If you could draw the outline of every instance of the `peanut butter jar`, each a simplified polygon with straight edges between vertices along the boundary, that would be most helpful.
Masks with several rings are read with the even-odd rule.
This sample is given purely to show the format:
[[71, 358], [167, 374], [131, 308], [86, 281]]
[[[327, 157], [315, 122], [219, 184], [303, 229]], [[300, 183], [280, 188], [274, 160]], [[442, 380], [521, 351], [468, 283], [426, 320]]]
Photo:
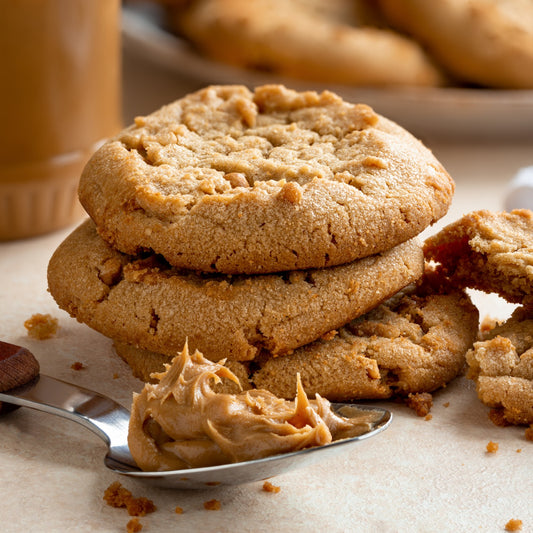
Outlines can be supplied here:
[[52, 231], [75, 222], [83, 213], [77, 199], [77, 185], [83, 166], [101, 142], [118, 131], [121, 125], [120, 0], [0, 0], [0, 47], [3, 57], [0, 79], [0, 240], [29, 237]]

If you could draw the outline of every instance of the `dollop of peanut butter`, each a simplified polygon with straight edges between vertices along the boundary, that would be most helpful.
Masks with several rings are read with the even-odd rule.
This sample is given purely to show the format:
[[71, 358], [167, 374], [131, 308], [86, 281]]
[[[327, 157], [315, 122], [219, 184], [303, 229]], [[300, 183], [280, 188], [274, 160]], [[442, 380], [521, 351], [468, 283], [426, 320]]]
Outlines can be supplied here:
[[186, 344], [181, 354], [177, 355], [162, 373], [153, 375], [160, 381], [155, 384], [146, 384], [140, 394], [134, 394], [129, 428], [128, 443], [132, 456], [143, 471], [161, 471], [200, 467], [250, 460], [326, 444], [336, 440], [365, 433], [371, 428], [372, 417], [360, 411], [360, 416], [345, 418], [333, 413], [329, 401], [317, 395], [315, 400], [309, 401], [298, 376], [295, 401], [286, 401], [265, 390], [256, 389], [234, 394], [214, 392], [213, 387], [223, 379], [239, 382], [237, 377], [221, 362], [215, 363], [204, 358], [200, 351], [190, 354]]

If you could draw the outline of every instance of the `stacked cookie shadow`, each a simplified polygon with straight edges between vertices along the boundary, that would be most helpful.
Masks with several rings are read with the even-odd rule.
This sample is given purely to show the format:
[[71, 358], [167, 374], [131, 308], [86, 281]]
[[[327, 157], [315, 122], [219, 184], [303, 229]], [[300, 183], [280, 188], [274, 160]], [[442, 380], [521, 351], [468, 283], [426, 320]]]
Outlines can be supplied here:
[[79, 197], [90, 217], [59, 246], [48, 265], [49, 289], [59, 306], [82, 322], [114, 340], [116, 351], [142, 380], [147, 380], [187, 344], [214, 361], [225, 359], [245, 387], [267, 388], [281, 397], [294, 398], [297, 372], [308, 394], [318, 393], [332, 400], [379, 398], [437, 389], [463, 369], [465, 353], [475, 340], [478, 326], [478, 312], [461, 290], [444, 290], [440, 278], [424, 274], [424, 256], [416, 236], [446, 213], [453, 195], [453, 181], [428, 149], [404, 130], [364, 105], [347, 103], [333, 93], [295, 92], [277, 84], [249, 90], [241, 86], [215, 86], [193, 93], [148, 116], [137, 118], [134, 124], [103, 145], [87, 165], [80, 180]]

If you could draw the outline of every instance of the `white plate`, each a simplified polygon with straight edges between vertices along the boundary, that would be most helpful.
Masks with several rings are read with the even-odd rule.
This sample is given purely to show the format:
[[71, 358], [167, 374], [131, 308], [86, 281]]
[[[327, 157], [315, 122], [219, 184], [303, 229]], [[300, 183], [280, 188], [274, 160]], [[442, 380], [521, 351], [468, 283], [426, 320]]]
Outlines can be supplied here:
[[359, 88], [286, 79], [271, 75], [238, 68], [208, 60], [195, 52], [188, 43], [165, 30], [162, 22], [161, 13], [156, 7], [140, 3], [123, 7], [122, 18], [123, 45], [129, 50], [179, 74], [185, 78], [207, 84], [243, 84], [251, 87], [266, 83], [279, 82], [296, 89], [332, 90], [348, 101], [365, 103], [371, 106], [378, 112], [397, 122], [419, 137], [434, 137], [494, 139], [514, 139], [533, 138], [533, 90], [499, 90], [450, 88], [384, 89]]

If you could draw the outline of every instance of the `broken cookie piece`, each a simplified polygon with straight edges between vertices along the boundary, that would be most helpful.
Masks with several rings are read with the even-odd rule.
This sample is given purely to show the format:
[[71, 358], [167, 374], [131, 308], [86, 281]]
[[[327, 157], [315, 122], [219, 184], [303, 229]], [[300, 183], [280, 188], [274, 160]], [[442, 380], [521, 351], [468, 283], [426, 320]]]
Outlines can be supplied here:
[[533, 311], [519, 306], [506, 322], [488, 332], [482, 341], [476, 342], [466, 357], [469, 366], [467, 376], [476, 382], [477, 392], [481, 401], [493, 409], [497, 409], [503, 419], [512, 424], [533, 424]]

